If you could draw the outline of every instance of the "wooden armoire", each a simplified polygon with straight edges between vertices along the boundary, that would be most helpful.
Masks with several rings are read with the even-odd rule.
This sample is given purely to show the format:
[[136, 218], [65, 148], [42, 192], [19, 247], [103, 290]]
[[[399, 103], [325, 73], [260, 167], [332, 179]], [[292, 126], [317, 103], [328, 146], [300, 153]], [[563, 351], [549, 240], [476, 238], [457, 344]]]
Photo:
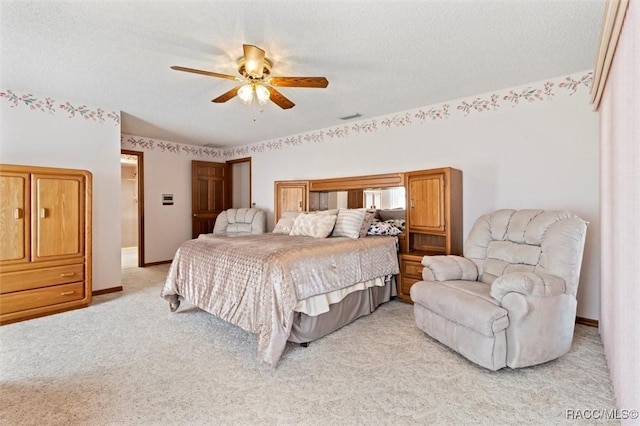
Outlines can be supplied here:
[[0, 325], [86, 306], [91, 302], [91, 244], [92, 176], [89, 171], [66, 169], [9, 165], [0, 165]]

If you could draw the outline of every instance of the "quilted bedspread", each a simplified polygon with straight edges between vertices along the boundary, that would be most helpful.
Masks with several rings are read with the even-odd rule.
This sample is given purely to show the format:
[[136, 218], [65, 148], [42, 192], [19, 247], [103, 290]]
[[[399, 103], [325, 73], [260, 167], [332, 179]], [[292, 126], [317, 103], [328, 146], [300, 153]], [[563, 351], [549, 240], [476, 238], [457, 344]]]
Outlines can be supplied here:
[[291, 328], [297, 301], [313, 296], [349, 286], [359, 282], [399, 272], [395, 240], [391, 237], [372, 237], [353, 239], [341, 237], [324, 239], [302, 236], [290, 236], [283, 234], [266, 233], [257, 235], [223, 236], [202, 235], [197, 239], [187, 241], [177, 251], [161, 294], [169, 303], [176, 303], [179, 296], [204, 310], [257, 335], [259, 358], [272, 366], [276, 365], [285, 347]]

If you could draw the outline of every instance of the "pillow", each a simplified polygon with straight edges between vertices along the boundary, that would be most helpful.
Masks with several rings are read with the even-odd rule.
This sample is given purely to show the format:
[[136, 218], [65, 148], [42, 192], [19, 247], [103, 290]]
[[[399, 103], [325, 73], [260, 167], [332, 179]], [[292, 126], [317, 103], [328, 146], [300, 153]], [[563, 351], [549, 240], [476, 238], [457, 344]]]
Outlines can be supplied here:
[[330, 235], [336, 221], [337, 217], [336, 215], [322, 215], [301, 213], [296, 217], [291, 231], [289, 235], [293, 236], [298, 235], [309, 236], [317, 238], [325, 238]]
[[371, 226], [368, 231], [368, 235], [386, 235], [395, 236], [400, 234], [403, 232], [399, 228], [391, 224], [386, 222], [382, 222], [378, 221], [379, 222], [374, 222]]
[[338, 209], [331, 209], [327, 210], [320, 210], [312, 212], [313, 213], [320, 215], [337, 215], [339, 211]]
[[405, 228], [405, 220], [403, 219], [390, 219], [383, 222], [388, 223], [398, 228], [402, 231], [404, 232]]
[[406, 211], [407, 210], [399, 208], [397, 209], [385, 209], [379, 210], [378, 214], [379, 214], [381, 220], [384, 221], [392, 219], [405, 219]]
[[368, 236], [367, 235], [368, 231], [370, 227], [373, 223], [375, 219], [375, 211], [371, 211], [367, 210], [359, 232], [359, 236], [360, 238]]
[[283, 212], [276, 225], [272, 232], [275, 233], [289, 234], [293, 227], [294, 222], [296, 218], [300, 213], [299, 211], [287, 211]]
[[331, 235], [335, 237], [343, 236], [355, 239], [359, 238], [360, 234], [360, 230], [366, 214], [366, 209], [347, 209], [341, 208], [338, 212], [335, 226]]

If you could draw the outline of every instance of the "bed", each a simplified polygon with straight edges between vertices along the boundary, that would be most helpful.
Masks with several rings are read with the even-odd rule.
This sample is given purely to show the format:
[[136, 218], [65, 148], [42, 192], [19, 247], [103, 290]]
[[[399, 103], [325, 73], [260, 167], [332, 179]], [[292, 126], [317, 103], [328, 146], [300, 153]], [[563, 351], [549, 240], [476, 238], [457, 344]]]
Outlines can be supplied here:
[[345, 237], [319, 238], [272, 233], [254, 235], [226, 236], [201, 235], [198, 239], [187, 241], [177, 251], [161, 294], [169, 303], [172, 311], [178, 309], [181, 298], [208, 312], [257, 336], [259, 359], [274, 367], [283, 353], [287, 341], [305, 343], [319, 338], [362, 316], [373, 312], [379, 304], [389, 300], [395, 289], [393, 276], [399, 273], [396, 241], [393, 237], [381, 236], [354, 239]]

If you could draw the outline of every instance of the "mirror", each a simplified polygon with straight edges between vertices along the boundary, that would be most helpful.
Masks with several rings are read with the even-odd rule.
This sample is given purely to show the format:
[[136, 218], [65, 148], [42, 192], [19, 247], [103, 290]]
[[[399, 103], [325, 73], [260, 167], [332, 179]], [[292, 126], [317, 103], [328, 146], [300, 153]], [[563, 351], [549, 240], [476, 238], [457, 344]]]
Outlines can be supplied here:
[[311, 191], [309, 194], [309, 211], [336, 209], [341, 208], [357, 208], [380, 209], [402, 209], [406, 208], [406, 204], [405, 187], [401, 187], [356, 189], [340, 191]]

